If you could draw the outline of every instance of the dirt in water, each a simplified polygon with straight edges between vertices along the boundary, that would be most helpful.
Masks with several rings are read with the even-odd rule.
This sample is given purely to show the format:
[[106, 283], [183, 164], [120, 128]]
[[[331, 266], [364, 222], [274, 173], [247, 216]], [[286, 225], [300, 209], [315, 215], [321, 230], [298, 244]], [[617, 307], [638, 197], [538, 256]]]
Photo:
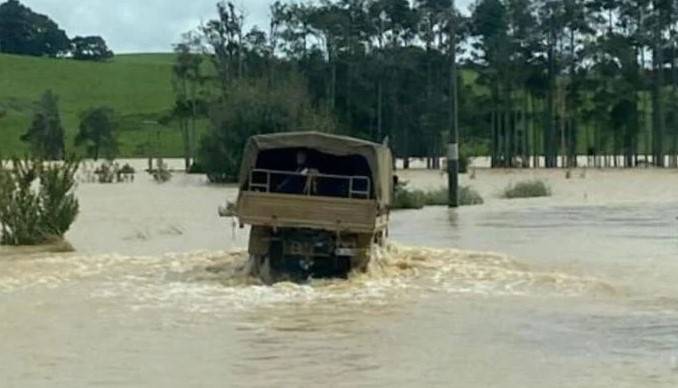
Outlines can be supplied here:
[[[580, 197], [563, 202], [558, 193], [571, 188], [561, 173], [546, 176], [554, 188], [554, 198], [507, 202], [494, 197], [495, 188], [521, 176], [479, 172], [475, 183], [489, 202], [485, 206], [452, 211], [440, 208], [394, 213], [389, 247], [376, 252], [367, 274], [352, 274], [349, 280], [312, 280], [306, 284], [284, 283], [266, 286], [248, 274], [248, 259], [244, 249], [248, 232], [217, 216], [216, 208], [237, 193], [234, 188], [207, 186], [202, 178], [179, 175], [163, 186], [138, 176], [134, 184], [108, 185], [82, 184], [78, 191], [83, 211], [68, 238], [78, 251], [71, 253], [49, 253], [3, 248], [0, 252], [0, 335], [0, 376], [4, 386], [315, 386], [495, 386], [500, 387], [601, 386], [674, 386], [678, 381], [678, 262], [678, 239], [675, 216], [678, 204], [667, 198], [650, 205], [639, 196], [603, 192], [627, 182], [644, 182], [644, 192], [669, 190], [668, 175], [602, 174], [594, 180], [583, 178], [573, 184], [589, 193], [589, 203]], [[434, 185], [437, 175], [422, 173], [412, 178]], [[614, 182], [598, 188], [599, 180]]]

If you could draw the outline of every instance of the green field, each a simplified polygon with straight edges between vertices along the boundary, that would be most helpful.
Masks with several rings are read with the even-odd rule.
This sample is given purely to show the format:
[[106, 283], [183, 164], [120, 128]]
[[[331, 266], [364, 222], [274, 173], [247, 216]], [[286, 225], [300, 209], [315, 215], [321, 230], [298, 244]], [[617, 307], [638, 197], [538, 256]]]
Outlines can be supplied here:
[[[51, 89], [59, 96], [62, 119], [67, 135], [67, 152], [73, 151], [72, 141], [77, 131], [80, 113], [89, 108], [99, 106], [109, 106], [119, 114], [121, 119], [119, 138], [121, 157], [146, 156], [148, 148], [160, 148], [164, 156], [180, 156], [182, 151], [180, 132], [176, 127], [158, 127], [143, 123], [155, 120], [171, 107], [174, 97], [171, 80], [174, 54], [147, 54], [119, 55], [109, 62], [102, 63], [18, 56], [0, 54], [0, 117], [0, 142], [0, 156], [25, 155], [27, 147], [19, 138], [29, 125], [33, 104], [45, 90]], [[153, 142], [149, 147], [149, 139], [155, 139], [156, 130], [162, 131], [161, 142], [159, 146]]]

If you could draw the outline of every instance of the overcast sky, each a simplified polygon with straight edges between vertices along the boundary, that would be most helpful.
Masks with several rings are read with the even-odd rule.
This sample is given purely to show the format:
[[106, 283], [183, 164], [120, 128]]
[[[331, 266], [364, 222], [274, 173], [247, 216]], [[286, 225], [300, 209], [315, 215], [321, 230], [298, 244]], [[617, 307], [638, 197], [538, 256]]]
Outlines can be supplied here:
[[[217, 0], [21, 0], [36, 12], [46, 14], [56, 21], [72, 37], [78, 35], [100, 35], [104, 37], [111, 48], [117, 53], [150, 52], [171, 52], [172, 44], [178, 41], [182, 33], [195, 28], [202, 21], [215, 17]], [[257, 25], [264, 27], [268, 25], [269, 6], [274, 0], [235, 0], [246, 12], [248, 25]], [[458, 7], [465, 9], [473, 0], [457, 0]]]

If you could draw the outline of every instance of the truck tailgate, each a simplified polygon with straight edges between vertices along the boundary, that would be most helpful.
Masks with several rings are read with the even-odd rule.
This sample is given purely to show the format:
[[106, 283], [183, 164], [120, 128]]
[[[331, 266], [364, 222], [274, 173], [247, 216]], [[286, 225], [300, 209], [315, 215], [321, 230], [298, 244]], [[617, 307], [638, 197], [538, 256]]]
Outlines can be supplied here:
[[337, 198], [271, 193], [247, 191], [242, 191], [238, 199], [237, 213], [241, 222], [246, 224], [276, 227], [289, 227], [310, 228], [341, 231], [349, 231], [361, 233], [372, 233], [387, 222], [383, 217], [378, 217], [377, 201], [373, 200]]

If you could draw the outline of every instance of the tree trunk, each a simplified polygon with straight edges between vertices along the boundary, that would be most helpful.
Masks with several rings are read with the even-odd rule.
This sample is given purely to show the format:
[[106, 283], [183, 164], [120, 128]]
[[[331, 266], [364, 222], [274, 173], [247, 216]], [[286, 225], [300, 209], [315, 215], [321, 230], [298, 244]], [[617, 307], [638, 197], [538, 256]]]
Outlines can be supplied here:
[[[555, 109], [556, 85], [556, 62], [555, 53], [557, 41], [556, 39], [555, 26], [551, 26], [551, 30], [549, 34], [548, 50], [547, 54], [548, 70], [548, 79], [547, 106], [545, 112], [545, 128], [544, 139], [545, 167], [549, 168], [553, 168], [557, 167], [556, 147], [555, 128]], [[550, 23], [554, 23], [552, 20]]]
[[490, 112], [491, 130], [491, 167], [494, 168], [498, 166], [497, 160], [498, 154], [497, 149], [498, 151], [498, 144], [497, 113], [497, 109], [495, 108]]
[[[664, 62], [663, 57], [662, 36], [659, 21], [655, 20], [653, 46], [653, 61], [654, 77], [652, 91], [653, 129], [653, 153], [655, 165], [659, 167], [664, 167], [664, 147], [665, 121], [662, 90], [664, 82], [663, 72], [663, 66]], [[661, 15], [659, 0], [654, 0], [653, 5], [653, 9], [657, 18]]]

